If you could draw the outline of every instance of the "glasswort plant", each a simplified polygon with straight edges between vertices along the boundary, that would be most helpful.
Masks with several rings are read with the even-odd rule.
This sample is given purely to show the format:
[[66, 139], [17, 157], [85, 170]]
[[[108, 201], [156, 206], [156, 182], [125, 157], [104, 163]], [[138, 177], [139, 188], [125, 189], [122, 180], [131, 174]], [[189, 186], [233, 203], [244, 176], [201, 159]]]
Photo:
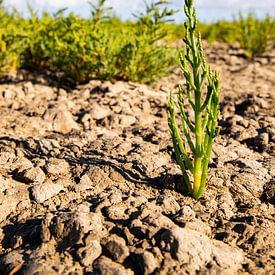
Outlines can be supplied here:
[[[180, 56], [180, 64], [186, 83], [185, 88], [179, 85], [178, 94], [178, 103], [183, 131], [188, 145], [194, 158], [189, 158], [187, 148], [181, 136], [179, 126], [176, 121], [176, 106], [172, 92], [170, 93], [168, 121], [174, 149], [177, 162], [181, 168], [184, 180], [190, 193], [195, 199], [199, 199], [205, 190], [208, 167], [214, 139], [219, 133], [219, 129], [217, 127], [217, 123], [219, 115], [219, 102], [220, 84], [218, 72], [212, 70], [206, 63], [200, 33], [197, 32], [197, 21], [196, 10], [193, 6], [194, 0], [185, 0], [184, 10], [187, 17], [185, 24], [186, 33], [184, 39], [185, 46], [183, 52]], [[184, 91], [185, 90], [188, 101], [194, 113], [194, 121], [189, 118], [185, 109]], [[193, 182], [189, 179], [188, 169], [193, 176]]]

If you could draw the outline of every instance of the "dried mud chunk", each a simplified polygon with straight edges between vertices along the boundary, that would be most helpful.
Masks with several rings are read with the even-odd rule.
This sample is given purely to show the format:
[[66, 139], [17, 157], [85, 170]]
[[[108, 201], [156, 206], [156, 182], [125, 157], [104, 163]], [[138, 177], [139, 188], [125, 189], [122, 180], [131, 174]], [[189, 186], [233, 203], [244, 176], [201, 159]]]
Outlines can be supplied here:
[[63, 110], [62, 108], [54, 108], [47, 110], [43, 118], [46, 120], [51, 122], [51, 127], [53, 131], [58, 132], [64, 134], [68, 133], [73, 129], [79, 130], [79, 126], [78, 125], [75, 121], [70, 111], [66, 110], [67, 109]]
[[249, 249], [249, 251], [253, 251], [254, 253], [258, 253], [263, 254], [268, 257], [270, 255], [274, 254], [274, 247], [275, 229], [274, 222], [270, 222], [266, 223], [265, 228], [260, 229], [259, 231], [255, 232], [255, 228], [251, 227], [251, 233], [252, 237], [251, 238], [247, 238], [247, 241], [240, 246], [245, 249]]
[[178, 211], [180, 210], [180, 206], [175, 199], [176, 198], [164, 196], [160, 196], [157, 198], [157, 202], [162, 208], [163, 213], [168, 214], [174, 214]]
[[166, 249], [171, 252], [172, 257], [178, 260], [182, 264], [188, 265], [188, 269], [193, 272], [197, 272], [205, 268], [206, 265], [217, 265], [223, 270], [230, 270], [230, 272], [234, 273], [240, 268], [243, 261], [244, 261], [244, 257], [240, 251], [225, 244], [219, 241], [209, 239], [208, 237], [196, 231], [180, 228], [174, 228], [168, 230], [162, 234], [162, 239], [166, 245]]
[[39, 203], [42, 203], [47, 200], [51, 198], [60, 192], [65, 190], [63, 185], [51, 183], [43, 183], [45, 184], [36, 185], [31, 188], [31, 194], [34, 200]]
[[169, 164], [171, 159], [169, 155], [165, 153], [152, 153], [149, 151], [150, 152], [145, 154], [145, 153], [141, 155], [141, 160], [142, 164], [146, 170], [146, 172], [149, 172], [158, 171], [160, 168]]
[[124, 178], [123, 173], [125, 172], [121, 172], [114, 170], [116, 169], [111, 168], [113, 169], [110, 169], [109, 173], [108, 177], [109, 175], [110, 180], [116, 182], [120, 182], [120, 183], [124, 181]]
[[5, 255], [0, 258], [0, 270], [1, 274], [12, 274], [11, 271], [15, 269], [13, 268], [19, 267], [24, 263], [23, 256], [23, 252], [19, 250], [15, 250]]
[[267, 133], [260, 133], [260, 134], [253, 138], [250, 138], [246, 140], [247, 144], [255, 150], [261, 152], [262, 152], [267, 149], [268, 149], [269, 145], [269, 134]]
[[33, 166], [32, 162], [30, 162], [27, 158], [23, 157], [19, 157], [15, 159], [14, 159], [12, 163], [9, 166], [9, 170], [15, 172], [19, 172], [23, 170], [32, 168]]
[[82, 240], [88, 232], [93, 235], [93, 239], [100, 238], [103, 233], [103, 228], [101, 219], [101, 215], [94, 213], [90, 213], [77, 211], [75, 212], [60, 213], [58, 216], [54, 216], [49, 223], [50, 232], [58, 244], [60, 248], [64, 248], [72, 246], [82, 241]]
[[55, 178], [61, 177], [62, 176], [66, 176], [66, 177], [70, 176], [70, 166], [64, 159], [50, 158], [46, 166], [46, 171], [48, 176]]
[[147, 251], [145, 251], [138, 254], [137, 253], [137, 257], [139, 265], [142, 271], [142, 274], [147, 275], [153, 273], [159, 265], [159, 264], [155, 258], [153, 254]]
[[21, 181], [25, 183], [42, 183], [45, 179], [45, 175], [41, 168], [37, 167], [31, 167], [33, 168], [26, 169], [16, 174], [14, 178], [17, 180]]
[[48, 261], [46, 265], [46, 263], [43, 263], [33, 262], [26, 265], [23, 270], [24, 273], [22, 274], [30, 275], [34, 275], [38, 274], [45, 275], [53, 275], [57, 274], [55, 268], [51, 266], [50, 267]]
[[249, 173], [240, 173], [242, 174], [237, 174], [233, 176], [233, 178], [230, 189], [234, 192], [236, 192], [239, 196], [246, 197], [250, 197], [252, 196], [257, 198], [261, 196], [263, 189], [264, 181], [261, 179], [257, 179], [262, 175], [256, 175]]
[[144, 203], [141, 207], [141, 208], [139, 212], [139, 219], [141, 220], [153, 214], [154, 216], [160, 213], [161, 213], [162, 209], [160, 206], [154, 205], [156, 204], [149, 202]]
[[183, 206], [180, 210], [175, 216], [175, 221], [178, 223], [183, 224], [187, 222], [192, 221], [195, 219], [196, 215], [195, 213], [190, 206]]
[[137, 115], [137, 120], [139, 125], [142, 125], [142, 127], [146, 127], [154, 125], [157, 120], [156, 116], [148, 114], [143, 114], [141, 115]]
[[185, 224], [184, 228], [187, 229], [193, 230], [201, 233], [205, 235], [210, 237], [212, 232], [211, 231], [211, 227], [205, 223], [198, 219], [194, 219], [193, 221], [190, 221]]
[[93, 189], [93, 185], [92, 182], [87, 174], [83, 175], [80, 179], [80, 180], [79, 184], [74, 185], [74, 187], [73, 187], [75, 192], [79, 192], [91, 189]]
[[116, 152], [120, 154], [120, 155], [124, 155], [128, 153], [131, 149], [132, 148], [132, 144], [131, 142], [123, 141], [122, 143], [118, 144], [115, 148]]
[[[107, 206], [105, 210], [107, 217], [113, 220], [125, 220], [129, 219], [130, 213], [126, 213], [129, 208], [126, 204], [127, 203], [122, 202], [120, 203], [114, 204], [108, 207]], [[134, 211], [134, 209], [130, 209], [133, 211]]]
[[275, 179], [273, 180], [272, 180], [266, 184], [264, 186], [264, 191], [261, 198], [263, 200], [265, 200], [274, 205], [275, 205]]
[[131, 206], [136, 208], [142, 205], [142, 204], [146, 204], [148, 201], [148, 200], [145, 196], [141, 195], [137, 194], [139, 193], [134, 193], [133, 196], [129, 196], [127, 202], [128, 200]]
[[110, 114], [110, 110], [106, 108], [104, 108], [98, 105], [99, 104], [94, 104], [92, 107], [91, 112], [90, 110], [90, 115], [93, 119], [98, 120], [100, 120], [105, 118]]
[[[15, 161], [16, 157], [14, 153], [8, 152], [1, 152], [0, 155], [0, 166], [1, 170], [4, 169], [2, 170], [12, 171], [11, 169], [16, 169], [13, 167], [11, 167], [11, 163], [13, 163]], [[27, 163], [31, 166], [28, 167], [32, 167], [31, 162]]]
[[223, 166], [224, 162], [236, 159], [238, 158], [238, 155], [236, 151], [235, 150], [231, 150], [227, 148], [222, 145], [218, 144], [214, 144], [213, 149], [213, 154], [218, 158], [218, 162], [220, 166]]
[[8, 189], [10, 185], [8, 181], [0, 174], [0, 193], [2, 193]]
[[136, 219], [132, 221], [130, 227], [130, 231], [136, 238], [140, 239], [144, 239], [148, 237], [149, 228], [145, 225], [138, 219]]
[[233, 198], [229, 192], [228, 193], [224, 193], [219, 197], [218, 198], [217, 202], [217, 206], [219, 209], [220, 210], [218, 215], [221, 217], [225, 218], [227, 220], [231, 220], [229, 219], [235, 215], [234, 211], [236, 207]]
[[77, 254], [82, 265], [83, 265], [86, 267], [92, 267], [94, 261], [101, 255], [102, 251], [101, 245], [100, 245], [99, 241], [95, 240], [91, 240], [88, 245], [84, 247], [78, 249]]
[[89, 186], [89, 185], [93, 184], [92, 183], [88, 175], [86, 174], [82, 176], [80, 180], [80, 184]]
[[103, 168], [99, 167], [100, 166], [92, 165], [89, 170], [86, 174], [90, 179], [92, 183], [92, 186], [97, 187], [103, 187], [111, 183], [111, 181], [109, 177], [108, 173], [105, 172]]
[[110, 259], [104, 256], [102, 256], [95, 262], [94, 266], [95, 270], [100, 272], [100, 274], [108, 275], [112, 275], [116, 274], [117, 275], [134, 275], [134, 273], [133, 271], [129, 269], [125, 269], [122, 265], [114, 262]]
[[123, 263], [125, 259], [129, 256], [129, 250], [124, 239], [115, 235], [109, 237], [107, 241], [104, 246], [109, 255], [113, 258], [112, 259], [119, 263]]
[[118, 115], [119, 117], [119, 125], [126, 128], [127, 127], [131, 126], [131, 125], [135, 124], [136, 120], [137, 120], [136, 117], [129, 115]]
[[0, 193], [0, 222], [4, 221], [10, 214], [16, 211], [17, 207], [19, 207], [19, 203], [21, 208], [26, 207], [30, 204], [29, 195], [29, 193], [26, 188], [19, 188], [14, 190], [13, 190], [11, 195], [4, 195]]
[[148, 224], [157, 228], [172, 228], [176, 226], [171, 219], [170, 219], [164, 215], [163, 215], [159, 213], [159, 214], [154, 215], [152, 214], [143, 219], [143, 223], [144, 222]]

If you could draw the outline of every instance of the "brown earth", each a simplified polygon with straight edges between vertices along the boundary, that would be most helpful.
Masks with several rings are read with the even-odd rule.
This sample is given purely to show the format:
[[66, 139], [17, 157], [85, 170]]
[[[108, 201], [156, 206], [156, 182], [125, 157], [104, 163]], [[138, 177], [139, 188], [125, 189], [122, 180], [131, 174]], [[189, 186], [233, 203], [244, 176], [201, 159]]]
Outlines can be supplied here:
[[207, 50], [207, 56], [212, 65], [222, 72], [221, 133], [214, 146], [210, 165], [207, 190], [199, 202], [187, 196], [183, 187], [179, 169], [175, 162], [167, 125], [167, 93], [182, 81], [179, 71], [151, 86], [120, 82], [115, 83], [94, 81], [70, 91], [60, 88], [46, 78], [36, 74], [19, 74], [15, 81], [0, 84], [0, 274], [193, 274], [274, 274], [275, 252], [275, 225], [274, 221], [275, 185], [274, 177], [275, 113], [275, 53], [250, 61], [244, 58], [241, 49], [221, 44], [215, 44]]

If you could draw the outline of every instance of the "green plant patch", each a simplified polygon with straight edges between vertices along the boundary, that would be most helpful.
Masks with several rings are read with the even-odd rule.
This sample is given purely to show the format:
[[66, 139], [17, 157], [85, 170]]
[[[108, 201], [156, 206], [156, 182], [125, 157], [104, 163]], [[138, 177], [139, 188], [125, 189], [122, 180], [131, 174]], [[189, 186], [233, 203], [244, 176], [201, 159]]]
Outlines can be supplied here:
[[[63, 9], [54, 14], [44, 13], [41, 17], [29, 6], [29, 16], [25, 18], [15, 10], [9, 12], [0, 4], [0, 75], [12, 73], [21, 68], [29, 68], [33, 69], [42, 68], [64, 76], [76, 83], [86, 82], [92, 79], [111, 80], [121, 80], [148, 83], [154, 82], [162, 76], [168, 75], [177, 62], [176, 58], [178, 51], [175, 41], [179, 41], [185, 34], [185, 28], [181, 25], [174, 25], [170, 17], [176, 12], [168, 7], [168, 0], [145, 2], [145, 12], [136, 14], [135, 20], [131, 22], [123, 22], [117, 18], [110, 16], [110, 9], [105, 7], [106, 0], [90, 1], [91, 15], [89, 19], [84, 19], [72, 13], [66, 16]], [[230, 43], [238, 42], [246, 52], [247, 58], [261, 55], [274, 46], [275, 35], [274, 18], [267, 16], [262, 20], [257, 19], [252, 13], [245, 17], [241, 15], [232, 22], [221, 21], [213, 24], [198, 23], [198, 29], [201, 33], [202, 38], [210, 42], [219, 41]]]
[[[205, 189], [209, 163], [214, 139], [219, 133], [217, 126], [219, 114], [219, 100], [220, 86], [219, 75], [208, 66], [206, 62], [202, 46], [201, 35], [197, 31], [197, 21], [196, 10], [193, 6], [194, 0], [185, 0], [184, 10], [187, 17], [185, 24], [186, 31], [184, 39], [185, 47], [180, 57], [180, 61], [182, 72], [186, 81], [185, 87], [180, 85], [178, 91], [178, 105], [181, 121], [181, 126], [178, 123], [176, 118], [177, 110], [172, 91], [170, 95], [168, 120], [172, 141], [177, 162], [181, 169], [184, 181], [190, 193], [195, 199], [199, 199], [202, 195]], [[190, 119], [185, 109], [185, 104], [186, 98], [194, 114], [194, 121]], [[186, 143], [181, 136], [181, 127], [185, 138]], [[188, 155], [190, 151], [192, 158]], [[192, 177], [190, 180], [190, 173]]]

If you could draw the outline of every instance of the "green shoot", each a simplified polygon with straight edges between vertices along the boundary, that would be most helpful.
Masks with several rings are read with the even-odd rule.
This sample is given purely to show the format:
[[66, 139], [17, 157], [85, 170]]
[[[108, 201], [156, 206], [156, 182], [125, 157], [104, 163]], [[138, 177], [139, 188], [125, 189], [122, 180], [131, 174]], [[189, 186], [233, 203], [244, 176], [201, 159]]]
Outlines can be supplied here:
[[[185, 89], [179, 85], [178, 94], [178, 105], [180, 113], [182, 128], [186, 139], [186, 143], [182, 138], [180, 132], [180, 128], [176, 121], [176, 106], [172, 92], [170, 94], [168, 121], [174, 149], [177, 162], [182, 170], [183, 178], [188, 188], [189, 192], [195, 199], [199, 199], [202, 195], [205, 189], [209, 162], [214, 139], [219, 133], [217, 126], [219, 114], [219, 99], [220, 85], [219, 76], [216, 71], [212, 71], [206, 62], [202, 45], [201, 36], [197, 29], [197, 21], [196, 10], [193, 6], [194, 0], [185, 0], [184, 10], [187, 17], [185, 24], [186, 31], [184, 40], [185, 46], [183, 52], [180, 56], [180, 63], [183, 75], [186, 81]], [[187, 100], [194, 114], [194, 118], [192, 121], [188, 116], [185, 107], [184, 91], [185, 91]], [[193, 176], [193, 181], [190, 180], [190, 172]], [[189, 158], [189, 151], [193, 156], [193, 158]]]

